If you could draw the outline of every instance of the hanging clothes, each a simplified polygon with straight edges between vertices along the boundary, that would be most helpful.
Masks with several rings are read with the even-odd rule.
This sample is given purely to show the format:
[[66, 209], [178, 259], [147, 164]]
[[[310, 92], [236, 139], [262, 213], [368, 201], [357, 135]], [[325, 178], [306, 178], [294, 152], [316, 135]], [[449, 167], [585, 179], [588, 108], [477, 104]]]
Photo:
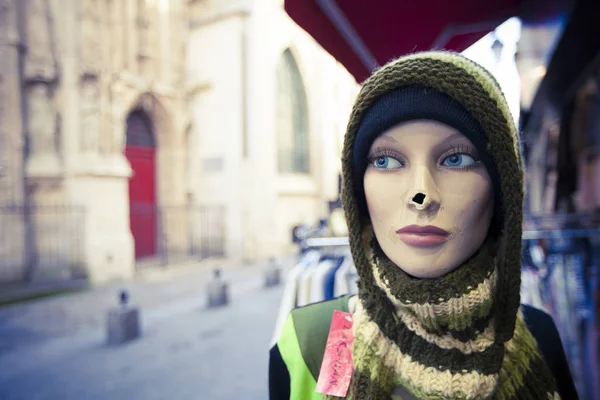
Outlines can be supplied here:
[[318, 263], [321, 254], [315, 250], [310, 250], [304, 254], [298, 264], [287, 274], [284, 291], [280, 305], [276, 322], [272, 343], [275, 343], [280, 334], [282, 328], [288, 315], [297, 305], [298, 279], [305, 269], [311, 265]]
[[352, 257], [348, 255], [349, 256], [344, 256], [336, 257], [334, 261], [334, 267], [330, 269], [326, 277], [324, 282], [324, 286], [325, 300], [330, 300], [334, 298], [335, 277], [338, 271], [344, 263], [345, 259]]
[[310, 303], [320, 302], [321, 301], [326, 300], [325, 286], [325, 282], [331, 270], [335, 269], [336, 265], [335, 261], [331, 259], [326, 259], [320, 263], [315, 270], [312, 277], [310, 299]]
[[312, 280], [315, 273], [319, 266], [322, 262], [320, 258], [319, 262], [306, 266], [303, 271], [300, 275], [298, 279], [297, 299], [296, 303], [296, 307], [299, 307], [307, 305], [311, 303], [311, 298]]
[[345, 294], [350, 293], [350, 287], [346, 278], [350, 271], [353, 266], [352, 258], [349, 256], [344, 259], [344, 261], [340, 267], [336, 272], [334, 280], [334, 298], [341, 296]]

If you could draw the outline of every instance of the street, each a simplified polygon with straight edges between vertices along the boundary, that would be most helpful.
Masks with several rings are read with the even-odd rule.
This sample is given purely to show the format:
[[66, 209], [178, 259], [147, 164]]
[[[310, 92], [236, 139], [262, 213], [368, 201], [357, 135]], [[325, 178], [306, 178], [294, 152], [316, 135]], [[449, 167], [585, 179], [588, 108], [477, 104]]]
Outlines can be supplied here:
[[[175, 297], [178, 286], [189, 287], [190, 277], [183, 275], [167, 282], [147, 284], [136, 292], [141, 298], [145, 291], [147, 300], [152, 299], [152, 286], [168, 287], [170, 301], [152, 306], [141, 307], [142, 329], [141, 339], [119, 347], [106, 346], [106, 328], [103, 324], [110, 289], [99, 289], [101, 301], [92, 301], [92, 294], [81, 293], [0, 308], [0, 398], [4, 400], [100, 399], [234, 399], [242, 397], [246, 399], [267, 399], [268, 349], [283, 288], [264, 289], [262, 270], [255, 266], [231, 272], [231, 303], [223, 308], [207, 310], [205, 291]], [[68, 327], [78, 313], [69, 309], [85, 306], [86, 295], [92, 314], [86, 319], [79, 316], [78, 327]], [[34, 315], [29, 327], [45, 315], [52, 315], [52, 309], [55, 315], [33, 329], [24, 329], [23, 315]], [[63, 311], [58, 313], [56, 304], [62, 304]], [[131, 285], [133, 294], [136, 285]]]

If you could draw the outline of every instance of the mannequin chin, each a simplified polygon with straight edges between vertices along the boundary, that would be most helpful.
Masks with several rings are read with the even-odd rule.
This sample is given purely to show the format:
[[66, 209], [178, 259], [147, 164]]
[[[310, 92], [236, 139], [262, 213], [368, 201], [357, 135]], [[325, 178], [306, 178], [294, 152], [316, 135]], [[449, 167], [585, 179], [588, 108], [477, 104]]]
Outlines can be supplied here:
[[373, 142], [369, 152], [369, 164], [364, 176], [365, 195], [374, 233], [382, 249], [391, 261], [410, 275], [419, 278], [436, 278], [451, 272], [472, 256], [480, 247], [486, 238], [493, 214], [494, 206], [492, 183], [487, 170], [478, 158], [477, 151], [467, 137], [447, 125], [432, 120], [419, 120], [402, 123], [385, 131]]

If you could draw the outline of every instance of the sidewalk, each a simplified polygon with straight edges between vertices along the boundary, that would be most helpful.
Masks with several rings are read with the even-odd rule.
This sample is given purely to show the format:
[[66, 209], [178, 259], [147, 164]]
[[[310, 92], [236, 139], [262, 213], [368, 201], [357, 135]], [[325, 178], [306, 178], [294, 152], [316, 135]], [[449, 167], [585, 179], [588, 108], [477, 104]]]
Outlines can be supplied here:
[[65, 293], [89, 289], [88, 281], [79, 279], [57, 282], [47, 282], [25, 283], [21, 282], [13, 283], [0, 283], [0, 307], [25, 301], [33, 300]]
[[[18, 304], [0, 308], [0, 378], [0, 398], [8, 400], [80, 400], [143, 400], [186, 399], [231, 400], [243, 393], [246, 400], [259, 400], [268, 397], [268, 352], [284, 285], [266, 289], [263, 285], [265, 262], [242, 266], [231, 265], [223, 268], [223, 277], [230, 285], [230, 304], [216, 309], [206, 309], [206, 285], [212, 274], [212, 268], [205, 266], [174, 268], [170, 271], [149, 271], [132, 282]], [[106, 312], [117, 303], [116, 296], [123, 286], [130, 292], [132, 304], [140, 306], [142, 335], [140, 339], [121, 346], [113, 347], [106, 344]], [[284, 276], [293, 265], [292, 259], [282, 266]]]
[[[91, 286], [85, 279], [72, 279], [72, 280], [52, 282], [39, 282], [27, 283], [23, 282], [11, 283], [0, 283], [0, 308], [4, 306], [24, 301], [28, 301], [63, 294], [85, 291], [90, 289], [93, 290], [99, 288]], [[216, 268], [224, 270], [239, 267], [239, 263], [235, 263], [226, 259], [209, 259], [200, 261], [190, 261], [177, 263], [173, 263], [167, 266], [148, 266], [138, 267], [134, 277], [130, 282], [120, 283], [111, 283], [99, 286], [102, 287], [110, 287], [127, 284], [132, 282], [155, 281], [162, 281], [182, 275], [188, 274], [191, 271], [212, 271]], [[280, 262], [284, 263], [288, 262], [294, 256], [288, 256], [283, 258]], [[266, 261], [261, 261], [253, 264], [266, 264]]]
[[[161, 314], [175, 313], [179, 309], [189, 308], [191, 303], [198, 307], [206, 307], [206, 286], [212, 277], [214, 268], [221, 267], [223, 279], [228, 282], [242, 284], [250, 282], [255, 285], [257, 280], [263, 280], [265, 268], [269, 265], [266, 261], [245, 265], [229, 265], [225, 262], [208, 261], [210, 262], [174, 266], [158, 269], [148, 269], [140, 272], [133, 281], [110, 284], [81, 291], [74, 292], [7, 305], [0, 308], [0, 351], [42, 340], [63, 336], [73, 335], [82, 330], [105, 328], [107, 311], [111, 308], [117, 306], [119, 293], [123, 290], [128, 291], [130, 304], [140, 308], [147, 316], [149, 310], [161, 309]], [[293, 265], [294, 259], [290, 257], [280, 262], [283, 274]]]

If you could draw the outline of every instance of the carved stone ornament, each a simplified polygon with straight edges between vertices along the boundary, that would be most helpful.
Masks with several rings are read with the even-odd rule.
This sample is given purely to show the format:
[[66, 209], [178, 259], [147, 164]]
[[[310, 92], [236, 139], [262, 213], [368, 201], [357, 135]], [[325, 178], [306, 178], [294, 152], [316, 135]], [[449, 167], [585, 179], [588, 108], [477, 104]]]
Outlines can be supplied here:
[[147, 0], [138, 0], [137, 7], [138, 5], [138, 14], [137, 23], [139, 43], [139, 55], [145, 58], [154, 58], [158, 49], [158, 33], [157, 29], [152, 29], [158, 25], [158, 21], [156, 19], [156, 10], [151, 7]]
[[40, 154], [51, 153], [56, 153], [55, 133], [56, 123], [56, 111], [51, 102], [47, 85], [40, 83], [34, 85], [29, 89], [28, 98], [28, 117], [30, 138], [29, 149], [29, 155], [33, 157]]
[[3, 43], [15, 44], [18, 40], [17, 17], [15, 3], [16, 0], [0, 0], [0, 43], [5, 42]]
[[6, 174], [8, 167], [6, 164], [7, 160], [8, 148], [8, 140], [6, 128], [7, 124], [6, 117], [6, 109], [5, 105], [7, 93], [5, 91], [4, 82], [2, 76], [0, 76], [0, 183], [2, 179]]
[[124, 152], [125, 123], [124, 110], [125, 106], [124, 101], [124, 88], [121, 83], [115, 82], [109, 87], [109, 105], [106, 115], [106, 119], [108, 123], [107, 130], [101, 140], [101, 151], [106, 154], [113, 155]]
[[28, 166], [28, 173], [30, 176], [47, 175], [52, 175], [58, 171], [59, 165], [57, 150], [57, 112], [53, 105], [48, 85], [44, 83], [38, 82], [29, 87], [27, 91], [27, 96], [28, 118], [27, 116], [29, 139]]
[[111, 113], [111, 118], [110, 145], [110, 149], [112, 153], [124, 153], [126, 144], [126, 126], [125, 119], [123, 115], [122, 110], [116, 110]]
[[98, 86], [98, 82], [94, 79], [90, 79], [82, 81], [81, 104], [81, 130], [80, 134], [81, 142], [81, 150], [90, 153], [97, 153], [99, 150], [99, 142], [101, 135], [101, 119], [100, 94]]
[[115, 70], [119, 70], [122, 68], [124, 61], [124, 54], [125, 30], [123, 29], [125, 25], [124, 18], [124, 2], [121, 0], [113, 0], [109, 2], [108, 25], [109, 23], [109, 38], [108, 38], [110, 49], [109, 56], [111, 60], [110, 66]]
[[81, 15], [81, 62], [83, 74], [95, 75], [99, 73], [102, 66], [103, 59], [102, 34], [102, 11], [100, 5], [100, 0], [83, 0], [81, 3], [82, 10]]
[[25, 77], [26, 81], [36, 81], [51, 82], [55, 80], [57, 74], [56, 61], [54, 55], [54, 33], [52, 27], [52, 22], [48, 0], [26, 0], [25, 5], [27, 18], [26, 29], [26, 43], [27, 49], [25, 59]]

